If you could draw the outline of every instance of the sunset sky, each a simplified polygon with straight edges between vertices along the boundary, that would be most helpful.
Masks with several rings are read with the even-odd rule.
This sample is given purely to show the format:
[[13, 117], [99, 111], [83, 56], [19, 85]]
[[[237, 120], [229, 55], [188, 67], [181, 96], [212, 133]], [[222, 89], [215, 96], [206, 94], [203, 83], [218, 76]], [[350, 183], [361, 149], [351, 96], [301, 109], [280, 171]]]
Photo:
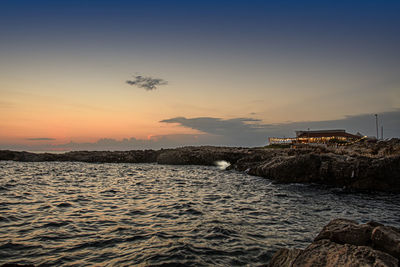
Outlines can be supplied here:
[[[1, 0], [0, 5], [0, 149], [64, 150], [75, 149], [135, 149], [207, 144], [253, 146], [265, 144], [268, 136], [291, 136], [295, 130], [344, 128], [349, 132], [375, 136], [375, 112], [379, 116], [385, 137], [400, 137], [400, 1], [365, 0], [307, 1], [166, 1], [91, 1], [87, 0], [49, 1]], [[139, 75], [167, 81], [152, 90], [125, 83]]]

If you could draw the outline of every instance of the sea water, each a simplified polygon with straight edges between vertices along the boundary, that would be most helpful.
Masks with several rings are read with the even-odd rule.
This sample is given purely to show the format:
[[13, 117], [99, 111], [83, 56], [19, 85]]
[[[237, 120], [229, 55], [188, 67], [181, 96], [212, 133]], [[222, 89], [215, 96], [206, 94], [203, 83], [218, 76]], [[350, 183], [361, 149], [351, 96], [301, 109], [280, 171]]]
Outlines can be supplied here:
[[172, 166], [152, 164], [98, 164], [71, 162], [55, 162], [27, 163], [4, 161], [0, 163], [0, 264], [8, 262], [53, 266], [82, 266], [87, 265], [110, 266], [129, 266], [133, 265], [152, 266], [223, 266], [246, 265], [252, 266], [266, 264], [277, 249], [283, 247], [304, 248], [332, 218], [346, 218], [364, 222], [371, 220], [394, 226], [400, 227], [400, 195], [384, 193], [374, 194], [347, 193], [340, 190], [314, 185], [287, 184], [276, 184], [269, 180], [215, 167], [193, 166]]

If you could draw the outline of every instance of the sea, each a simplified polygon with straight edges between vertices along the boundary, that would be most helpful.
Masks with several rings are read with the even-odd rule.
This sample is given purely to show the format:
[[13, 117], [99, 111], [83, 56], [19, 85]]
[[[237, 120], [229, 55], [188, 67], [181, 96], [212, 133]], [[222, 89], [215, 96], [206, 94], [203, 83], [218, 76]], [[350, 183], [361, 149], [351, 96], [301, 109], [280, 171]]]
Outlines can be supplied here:
[[148, 164], [102, 164], [71, 162], [22, 162], [0, 161], [0, 264], [9, 263], [32, 264], [39, 266], [262, 266], [267, 264], [276, 250], [280, 248], [305, 248], [330, 220], [336, 218], [347, 218], [363, 223], [373, 220], [388, 225], [400, 227], [400, 195], [385, 193], [350, 193], [339, 189], [315, 185], [293, 184], [276, 184], [270, 180], [212, 166], [179, 166]]

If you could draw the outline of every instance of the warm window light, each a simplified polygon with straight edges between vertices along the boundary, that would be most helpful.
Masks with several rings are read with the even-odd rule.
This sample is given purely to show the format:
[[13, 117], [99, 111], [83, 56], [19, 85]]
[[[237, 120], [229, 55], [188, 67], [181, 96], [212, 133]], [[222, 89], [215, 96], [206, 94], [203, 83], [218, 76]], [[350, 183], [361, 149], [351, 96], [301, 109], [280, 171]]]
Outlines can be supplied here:
[[[346, 133], [345, 134], [345, 130], [327, 130], [323, 131], [305, 131], [307, 132], [299, 131], [295, 133], [298, 135], [304, 135], [301, 137], [289, 138], [285, 138], [273, 137], [269, 138], [269, 144], [285, 144], [308, 143], [319, 144], [333, 143], [337, 143], [338, 141], [343, 142], [346, 144], [352, 144], [366, 138], [366, 136], [360, 137]], [[323, 135], [329, 133], [334, 135], [328, 136], [309, 136], [312, 135]], [[341, 135], [346, 134], [346, 137]]]

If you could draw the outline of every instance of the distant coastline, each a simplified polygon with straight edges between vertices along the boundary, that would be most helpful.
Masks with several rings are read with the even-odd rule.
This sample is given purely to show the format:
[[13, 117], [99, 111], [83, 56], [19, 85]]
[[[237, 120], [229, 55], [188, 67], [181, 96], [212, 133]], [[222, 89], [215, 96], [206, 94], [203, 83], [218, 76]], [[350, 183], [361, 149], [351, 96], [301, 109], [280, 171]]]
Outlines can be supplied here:
[[181, 165], [215, 165], [217, 161], [224, 160], [231, 164], [228, 169], [244, 172], [253, 175], [264, 177], [282, 183], [315, 183], [355, 190], [366, 191], [373, 191], [400, 192], [400, 139], [392, 139], [387, 141], [373, 142], [364, 142], [345, 147], [322, 147], [307, 146], [300, 148], [282, 148], [271, 146], [257, 148], [225, 147], [204, 146], [196, 147], [185, 147], [172, 149], [117, 151], [78, 151], [49, 153], [43, 152], [37, 153], [21, 151], [0, 150], [0, 160], [8, 160], [28, 162], [59, 161], [73, 161], [97, 163], [151, 163]]

